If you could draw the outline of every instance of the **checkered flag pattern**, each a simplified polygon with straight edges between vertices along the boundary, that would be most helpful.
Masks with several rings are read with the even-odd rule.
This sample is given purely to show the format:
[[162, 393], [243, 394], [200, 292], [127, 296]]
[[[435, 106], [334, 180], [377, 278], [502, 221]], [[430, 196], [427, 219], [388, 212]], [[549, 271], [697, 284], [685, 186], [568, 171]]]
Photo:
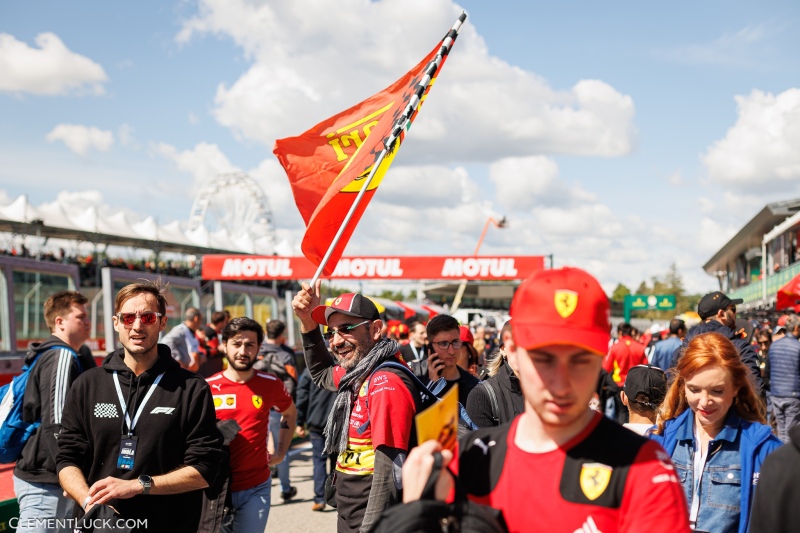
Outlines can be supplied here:
[[96, 418], [118, 418], [117, 408], [115, 404], [107, 403], [97, 403], [94, 410], [94, 414]]

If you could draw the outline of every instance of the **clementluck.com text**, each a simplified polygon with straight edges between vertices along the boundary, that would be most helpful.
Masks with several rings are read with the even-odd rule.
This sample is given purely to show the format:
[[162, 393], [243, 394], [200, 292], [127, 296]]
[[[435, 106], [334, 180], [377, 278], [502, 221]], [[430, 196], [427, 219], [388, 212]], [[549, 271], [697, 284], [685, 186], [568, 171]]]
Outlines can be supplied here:
[[13, 528], [17, 529], [21, 527], [38, 529], [43, 528], [49, 529], [88, 530], [137, 529], [142, 530], [147, 530], [147, 519], [101, 518], [94, 519], [74, 518], [42, 518], [28, 519], [21, 521], [16, 517], [9, 519], [8, 525]]

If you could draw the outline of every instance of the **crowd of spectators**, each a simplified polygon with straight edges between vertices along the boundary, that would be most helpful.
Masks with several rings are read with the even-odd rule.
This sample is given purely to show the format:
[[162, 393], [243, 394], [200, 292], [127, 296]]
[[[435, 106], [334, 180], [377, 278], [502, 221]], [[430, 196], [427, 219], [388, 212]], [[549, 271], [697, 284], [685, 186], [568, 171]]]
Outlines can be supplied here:
[[[70, 255], [61, 247], [57, 252], [49, 251], [36, 253], [23, 245], [18, 248], [0, 248], [0, 255], [40, 260], [65, 264], [78, 265], [81, 287], [95, 287], [100, 285], [100, 270], [104, 267], [108, 267], [146, 273], [195, 279], [201, 278], [202, 261], [156, 260], [152, 258], [142, 259], [111, 258], [104, 254], [92, 255]], [[292, 281], [248, 280], [238, 283], [276, 289], [281, 297], [288, 289], [295, 292], [301, 288], [296, 281]]]
[[81, 286], [86, 287], [92, 287], [97, 285], [99, 278], [99, 271], [104, 267], [108, 267], [148, 273], [189, 278], [195, 278], [200, 276], [200, 263], [196, 261], [177, 261], [173, 260], [157, 261], [153, 259], [136, 259], [114, 258], [109, 257], [104, 254], [92, 255], [70, 255], [61, 247], [58, 252], [50, 251], [35, 253], [23, 245], [18, 248], [0, 249], [0, 254], [15, 257], [34, 259], [78, 266]]

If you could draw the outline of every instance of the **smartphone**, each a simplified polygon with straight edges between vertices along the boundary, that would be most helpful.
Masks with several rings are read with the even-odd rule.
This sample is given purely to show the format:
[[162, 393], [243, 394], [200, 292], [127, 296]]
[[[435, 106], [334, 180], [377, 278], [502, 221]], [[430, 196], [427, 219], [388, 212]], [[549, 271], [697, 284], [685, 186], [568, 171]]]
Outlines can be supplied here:
[[[439, 355], [435, 353], [433, 354], [432, 354], [429, 360], [429, 365], [433, 366], [433, 362], [436, 361], [440, 360]], [[440, 378], [442, 373], [443, 367], [442, 367], [437, 370], [436, 371], [436, 375], [437, 379]]]

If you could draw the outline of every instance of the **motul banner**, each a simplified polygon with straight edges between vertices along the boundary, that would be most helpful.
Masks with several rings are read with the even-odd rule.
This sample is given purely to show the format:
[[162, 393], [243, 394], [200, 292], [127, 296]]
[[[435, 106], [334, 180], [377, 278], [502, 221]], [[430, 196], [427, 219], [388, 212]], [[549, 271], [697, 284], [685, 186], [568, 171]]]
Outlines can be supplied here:
[[[544, 268], [544, 258], [539, 256], [389, 256], [385, 257], [344, 257], [340, 259], [333, 273], [329, 278], [346, 279], [393, 279], [436, 280], [454, 279], [483, 280], [512, 280], [523, 279]], [[316, 266], [304, 257], [289, 257], [237, 255], [207, 255], [203, 257], [202, 274], [203, 280], [295, 280], [310, 279], [316, 271]]]

